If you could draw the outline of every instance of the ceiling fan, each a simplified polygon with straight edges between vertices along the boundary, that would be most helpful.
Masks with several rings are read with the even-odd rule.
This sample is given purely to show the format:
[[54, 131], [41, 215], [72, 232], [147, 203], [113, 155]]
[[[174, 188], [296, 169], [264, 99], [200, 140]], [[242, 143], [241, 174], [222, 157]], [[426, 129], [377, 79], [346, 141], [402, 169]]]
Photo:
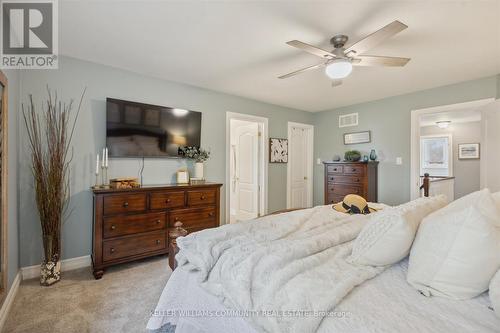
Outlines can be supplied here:
[[281, 80], [311, 70], [324, 67], [326, 75], [333, 80], [331, 85], [336, 86], [342, 83], [341, 79], [346, 77], [352, 72], [352, 66], [385, 66], [400, 67], [406, 65], [410, 58], [394, 57], [370, 55], [365, 55], [366, 52], [379, 44], [388, 38], [409, 27], [397, 20], [396, 20], [347, 48], [344, 47], [348, 40], [348, 36], [344, 35], [335, 35], [330, 41], [334, 48], [331, 52], [322, 49], [297, 40], [288, 41], [287, 44], [324, 59], [324, 62], [311, 66], [280, 76]]

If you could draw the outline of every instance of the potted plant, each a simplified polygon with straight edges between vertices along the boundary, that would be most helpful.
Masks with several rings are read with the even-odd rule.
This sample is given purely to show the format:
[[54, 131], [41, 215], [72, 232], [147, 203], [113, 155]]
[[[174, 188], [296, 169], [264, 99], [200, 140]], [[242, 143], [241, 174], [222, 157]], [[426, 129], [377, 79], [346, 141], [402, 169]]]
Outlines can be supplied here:
[[344, 159], [347, 161], [354, 162], [359, 161], [361, 157], [361, 153], [359, 151], [355, 150], [351, 150], [346, 152], [345, 153]]
[[69, 170], [71, 158], [70, 146], [84, 94], [83, 93], [74, 119], [70, 120], [74, 102], [63, 103], [47, 88], [48, 98], [41, 107], [42, 111], [38, 112], [30, 94], [27, 107], [22, 105], [23, 116], [28, 135], [28, 140], [31, 153], [32, 172], [34, 180], [35, 199], [37, 206], [42, 232], [44, 256], [41, 266], [40, 284], [46, 286], [52, 285], [60, 280], [61, 240], [61, 230], [64, 212], [69, 200], [70, 188], [69, 177]]
[[187, 146], [180, 149], [182, 155], [187, 158], [195, 160], [195, 164], [194, 177], [198, 179], [204, 179], [204, 162], [209, 159], [210, 155], [210, 151], [205, 150], [199, 147]]

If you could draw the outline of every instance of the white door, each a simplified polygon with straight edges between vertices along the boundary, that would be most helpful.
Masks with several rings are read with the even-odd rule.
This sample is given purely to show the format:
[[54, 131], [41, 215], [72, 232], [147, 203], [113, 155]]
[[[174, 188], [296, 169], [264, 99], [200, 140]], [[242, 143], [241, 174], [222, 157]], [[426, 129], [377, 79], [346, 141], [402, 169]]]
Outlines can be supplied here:
[[500, 191], [500, 179], [498, 171], [500, 170], [500, 156], [499, 152], [500, 142], [500, 99], [483, 107], [481, 119], [482, 127], [482, 140], [480, 149], [481, 167], [481, 188], [488, 188], [493, 192]]
[[252, 219], [258, 217], [259, 213], [259, 123], [248, 123], [234, 128], [234, 142], [233, 146], [234, 152], [234, 175], [233, 179], [234, 185], [234, 206], [235, 214], [234, 219], [237, 221]]
[[290, 208], [303, 208], [308, 207], [308, 195], [309, 197], [308, 188], [308, 154], [307, 150], [308, 144], [308, 137], [306, 129], [298, 127], [292, 127], [291, 130], [289, 153], [290, 157], [289, 162], [289, 167], [291, 168], [290, 185], [291, 186], [290, 193]]

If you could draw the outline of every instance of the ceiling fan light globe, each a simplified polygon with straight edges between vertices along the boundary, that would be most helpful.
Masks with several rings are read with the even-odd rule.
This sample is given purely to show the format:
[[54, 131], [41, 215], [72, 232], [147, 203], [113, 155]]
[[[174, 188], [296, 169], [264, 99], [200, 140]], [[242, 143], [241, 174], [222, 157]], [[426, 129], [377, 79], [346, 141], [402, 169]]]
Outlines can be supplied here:
[[335, 80], [336, 79], [342, 79], [348, 76], [352, 71], [352, 65], [350, 61], [346, 59], [340, 59], [332, 61], [330, 64], [326, 65], [325, 71], [326, 75], [330, 78]]

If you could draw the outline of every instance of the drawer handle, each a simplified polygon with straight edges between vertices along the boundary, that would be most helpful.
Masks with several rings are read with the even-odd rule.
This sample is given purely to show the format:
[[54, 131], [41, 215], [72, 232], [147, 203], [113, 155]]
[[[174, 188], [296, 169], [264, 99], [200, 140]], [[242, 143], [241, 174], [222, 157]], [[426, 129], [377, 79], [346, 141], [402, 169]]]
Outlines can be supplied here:
[[208, 215], [209, 217], [213, 217], [214, 215], [213, 211], [212, 213], [211, 211]]
[[160, 240], [156, 240], [156, 244], [158, 245], [162, 242]]
[[200, 197], [200, 200], [205, 200], [206, 197], [203, 195]]
[[356, 182], [359, 182], [361, 180], [358, 178], [357, 177]]
[[111, 227], [111, 230], [115, 230], [116, 228], [115, 224], [114, 226], [113, 224]]
[[166, 199], [166, 201], [165, 201], [167, 204], [171, 202], [171, 199]]
[[161, 222], [161, 220], [159, 219], [155, 222], [158, 224], [162, 223]]
[[175, 216], [174, 221], [179, 221], [179, 219], [180, 218], [176, 217]]
[[124, 202], [123, 205], [123, 207], [127, 208], [129, 205], [129, 203], [128, 202]]
[[115, 249], [114, 248], [110, 248], [110, 253], [114, 253], [115, 251]]

